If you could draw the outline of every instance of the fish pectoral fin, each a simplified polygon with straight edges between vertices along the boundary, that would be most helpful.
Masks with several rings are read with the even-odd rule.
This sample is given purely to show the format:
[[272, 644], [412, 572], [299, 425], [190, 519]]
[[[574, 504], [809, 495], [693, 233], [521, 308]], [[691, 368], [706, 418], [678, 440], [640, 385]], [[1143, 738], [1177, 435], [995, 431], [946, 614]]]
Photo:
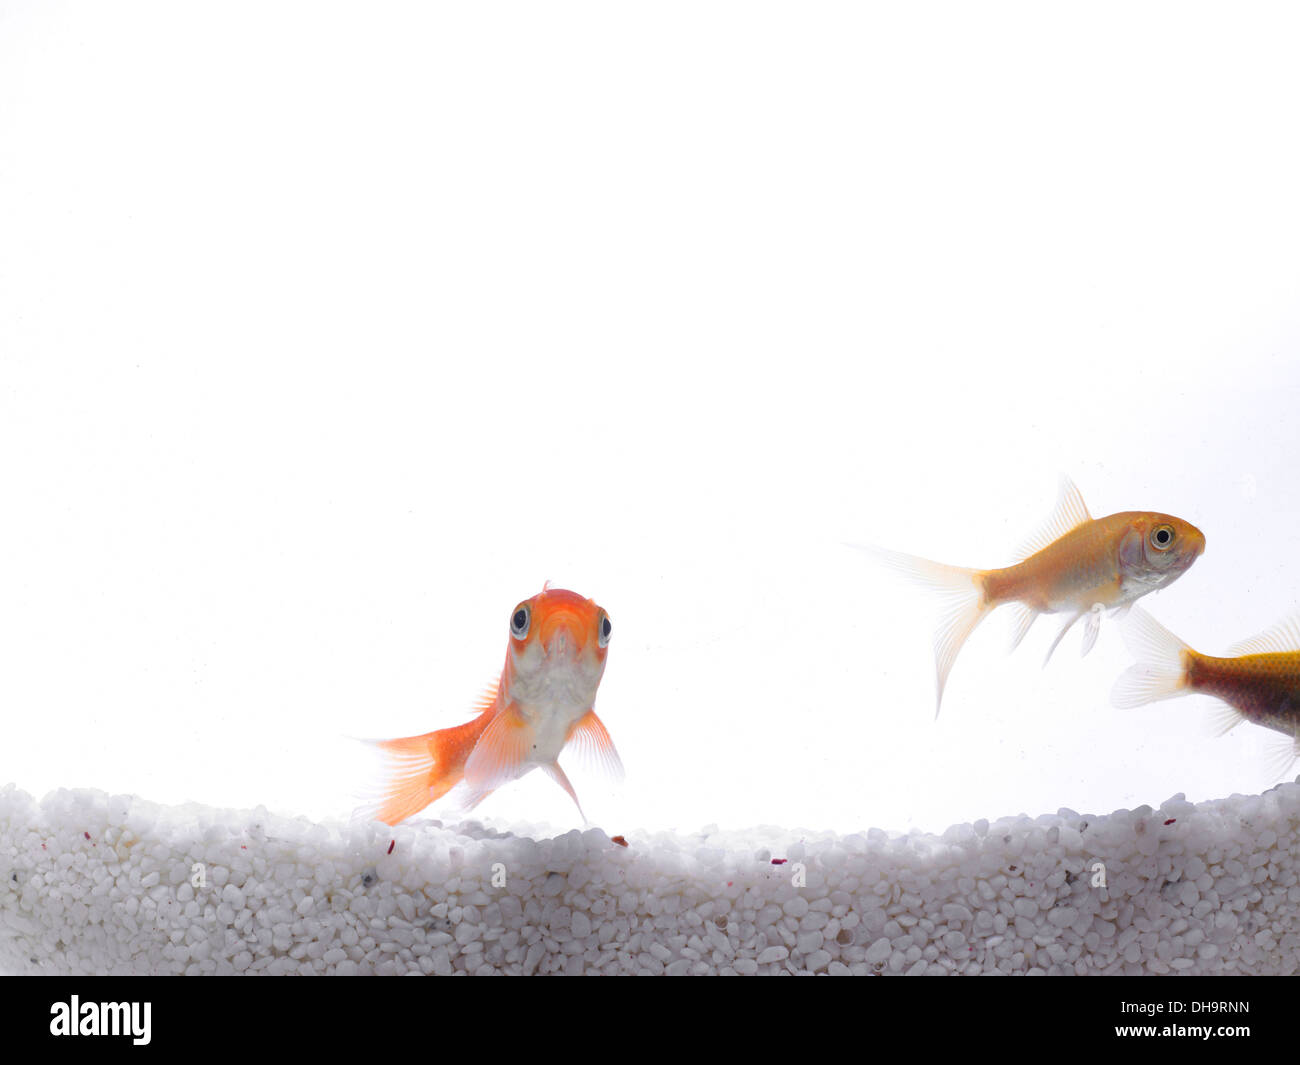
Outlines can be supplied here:
[[551, 763], [543, 764], [541, 768], [558, 784], [567, 792], [574, 802], [583, 818], [584, 824], [588, 822], [575, 791], [563, 770], [556, 761]]
[[469, 788], [471, 798], [470, 807], [481, 801], [488, 793], [518, 777], [526, 764], [534, 733], [532, 726], [524, 719], [514, 704], [507, 704], [485, 728], [465, 763], [464, 778]]
[[1087, 655], [1095, 644], [1099, 633], [1101, 612], [1104, 608], [1102, 604], [1097, 603], [1086, 613], [1084, 636], [1081, 651], [1081, 657]]
[[589, 709], [577, 722], [569, 733], [567, 740], [584, 769], [596, 770], [615, 783], [624, 780], [624, 768], [615, 746], [606, 729], [593, 709]]

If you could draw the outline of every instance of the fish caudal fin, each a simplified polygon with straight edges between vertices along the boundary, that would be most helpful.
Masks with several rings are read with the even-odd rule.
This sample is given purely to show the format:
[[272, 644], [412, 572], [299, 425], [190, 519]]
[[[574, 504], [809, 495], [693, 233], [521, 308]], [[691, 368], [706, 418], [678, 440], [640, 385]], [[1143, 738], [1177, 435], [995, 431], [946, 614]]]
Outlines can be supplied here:
[[1187, 693], [1186, 676], [1186, 656], [1192, 649], [1158, 623], [1141, 608], [1133, 607], [1121, 628], [1126, 644], [1139, 662], [1124, 672], [1113, 686], [1111, 698], [1114, 706], [1122, 708], [1136, 707]]
[[[463, 780], [467, 752], [472, 749], [488, 723], [488, 714], [481, 715], [464, 724], [416, 736], [389, 740], [370, 740], [366, 742], [381, 753], [385, 764], [378, 802], [358, 810], [355, 816], [378, 820], [394, 825], [414, 815], [455, 788]], [[473, 792], [471, 806], [485, 798], [492, 787]], [[496, 693], [490, 688], [479, 704], [484, 710]]]
[[985, 599], [985, 575], [983, 571], [948, 565], [875, 547], [868, 549], [882, 562], [915, 582], [922, 584], [944, 597], [945, 605], [934, 639], [937, 684], [936, 701], [936, 718], [939, 712], [946, 681], [956, 657], [965, 641], [994, 605]]
[[390, 740], [372, 740], [364, 741], [382, 753], [385, 763], [382, 781], [378, 790], [378, 801], [357, 810], [354, 815], [355, 819], [378, 820], [390, 825], [395, 825], [419, 812], [450, 788], [455, 781], [445, 787], [435, 784], [435, 767], [438, 763], [437, 748], [438, 732], [431, 732], [423, 735]]

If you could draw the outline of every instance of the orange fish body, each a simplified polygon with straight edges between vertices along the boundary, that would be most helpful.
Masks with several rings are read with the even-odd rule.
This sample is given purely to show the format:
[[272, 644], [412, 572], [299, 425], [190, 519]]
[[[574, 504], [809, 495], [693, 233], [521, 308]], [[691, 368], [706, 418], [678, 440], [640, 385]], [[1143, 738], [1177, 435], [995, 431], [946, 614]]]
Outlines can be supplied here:
[[1286, 735], [1290, 742], [1278, 748], [1277, 774], [1283, 772], [1300, 753], [1300, 617], [1294, 617], [1229, 649], [1227, 657], [1216, 657], [1196, 652], [1143, 611], [1134, 610], [1124, 628], [1125, 640], [1139, 661], [1120, 676], [1112, 692], [1112, 702], [1118, 707], [1133, 707], [1188, 694], [1208, 694], [1228, 704], [1219, 716], [1217, 731], [1221, 734], [1244, 720]]
[[537, 595], [518, 604], [511, 615], [507, 655], [500, 679], [487, 690], [477, 706], [479, 715], [464, 724], [416, 736], [376, 742], [388, 758], [391, 770], [374, 817], [392, 826], [407, 819], [463, 782], [467, 785], [466, 810], [478, 804], [494, 790], [539, 766], [563, 787], [582, 811], [575, 792], [556, 759], [569, 743], [616, 778], [622, 774], [621, 761], [605, 727], [594, 712], [594, 700], [605, 666], [611, 626], [607, 613], [590, 599], [548, 585]]
[[1100, 610], [1125, 611], [1137, 599], [1176, 580], [1204, 550], [1205, 538], [1196, 527], [1176, 516], [1132, 510], [1093, 520], [1073, 483], [1063, 478], [1060, 501], [1045, 526], [1023, 546], [1020, 561], [1005, 568], [981, 570], [950, 566], [891, 551], [873, 549], [888, 565], [948, 596], [949, 607], [936, 634], [937, 714], [946, 680], [960, 648], [979, 622], [996, 607], [1015, 603], [1017, 619], [1011, 647], [1017, 646], [1040, 613], [1064, 613], [1065, 620], [1047, 653], [1047, 660], [1066, 632], [1079, 620], [1086, 617], [1083, 654], [1087, 654], [1097, 640]]

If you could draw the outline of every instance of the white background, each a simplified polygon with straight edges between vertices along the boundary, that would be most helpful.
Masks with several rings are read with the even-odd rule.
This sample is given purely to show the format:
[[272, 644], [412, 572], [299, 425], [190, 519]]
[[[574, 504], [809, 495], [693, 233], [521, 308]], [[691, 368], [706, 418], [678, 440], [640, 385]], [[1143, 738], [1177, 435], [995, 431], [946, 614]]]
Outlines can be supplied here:
[[[0, 28], [0, 777], [38, 795], [60, 785], [345, 818], [366, 783], [355, 737], [407, 735], [466, 720], [475, 693], [501, 670], [510, 609], [549, 580], [592, 597], [611, 612], [614, 639], [597, 705], [629, 771], [620, 788], [573, 773], [589, 815], [609, 831], [760, 825], [901, 830], [1068, 806], [1082, 812], [1259, 790], [1270, 734], [1244, 726], [1220, 740], [1202, 734], [1208, 699], [1114, 711], [1108, 692], [1130, 660], [1113, 621], [1084, 660], [1073, 632], [1041, 670], [1054, 619], [1007, 657], [1008, 620], [995, 613], [962, 650], [935, 722], [931, 640], [938, 604], [843, 543], [875, 543], [961, 565], [1000, 566], [1052, 508], [1059, 473], [1072, 475], [1094, 515], [1148, 508], [1184, 516], [1207, 534], [1206, 555], [1146, 607], [1193, 646], [1213, 653], [1294, 611], [1299, 594], [1300, 170], [1296, 136], [1300, 75], [1286, 9], [1142, 5], [710, 5], [2, 4]], [[580, 825], [569, 798], [536, 773], [488, 799], [483, 816]]]

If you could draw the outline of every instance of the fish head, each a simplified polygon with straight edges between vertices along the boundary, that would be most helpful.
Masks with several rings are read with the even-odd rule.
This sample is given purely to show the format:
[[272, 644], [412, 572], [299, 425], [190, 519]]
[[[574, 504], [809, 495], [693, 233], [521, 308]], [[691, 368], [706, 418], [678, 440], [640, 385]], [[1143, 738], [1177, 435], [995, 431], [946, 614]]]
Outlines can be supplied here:
[[519, 603], [511, 613], [507, 673], [510, 698], [529, 706], [553, 707], [567, 712], [591, 708], [604, 669], [612, 627], [607, 611], [589, 599], [564, 589], [546, 586], [541, 593]]
[[1131, 601], [1147, 593], [1164, 587], [1182, 575], [1205, 550], [1205, 536], [1195, 525], [1174, 516], [1151, 512], [1135, 512], [1125, 516], [1128, 520], [1121, 531], [1118, 549], [1118, 568], [1123, 590], [1123, 601]]

